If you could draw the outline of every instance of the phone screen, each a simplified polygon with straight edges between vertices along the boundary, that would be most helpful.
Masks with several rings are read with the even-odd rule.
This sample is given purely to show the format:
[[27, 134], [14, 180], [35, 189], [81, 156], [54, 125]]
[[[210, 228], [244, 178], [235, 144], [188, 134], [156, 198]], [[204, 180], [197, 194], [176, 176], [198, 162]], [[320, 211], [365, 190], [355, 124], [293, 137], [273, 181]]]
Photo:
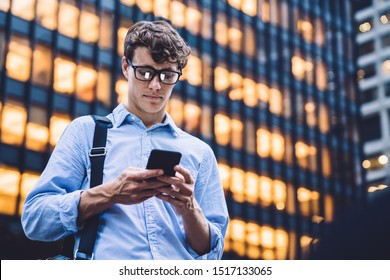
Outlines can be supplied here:
[[149, 169], [163, 169], [164, 171], [164, 175], [173, 176], [175, 175], [174, 166], [179, 164], [182, 155], [179, 152], [173, 151], [155, 149], [151, 151], [146, 168]]

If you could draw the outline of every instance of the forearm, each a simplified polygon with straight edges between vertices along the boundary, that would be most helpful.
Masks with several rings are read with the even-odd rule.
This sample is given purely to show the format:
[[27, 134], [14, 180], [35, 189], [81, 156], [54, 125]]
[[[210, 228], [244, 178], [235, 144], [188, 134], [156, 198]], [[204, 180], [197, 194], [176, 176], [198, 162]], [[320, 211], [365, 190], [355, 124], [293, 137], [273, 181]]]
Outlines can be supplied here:
[[190, 209], [187, 213], [183, 214], [184, 230], [185, 228], [186, 238], [187, 242], [195, 252], [199, 255], [204, 255], [210, 251], [210, 234], [209, 225], [200, 207], [196, 204], [193, 209]]
[[87, 219], [91, 217], [99, 214], [103, 212], [115, 203], [113, 203], [112, 195], [109, 191], [110, 183], [106, 183], [101, 185], [100, 185], [90, 189], [83, 191], [80, 196], [80, 201], [78, 207], [78, 213], [77, 224], [80, 225], [84, 223]]

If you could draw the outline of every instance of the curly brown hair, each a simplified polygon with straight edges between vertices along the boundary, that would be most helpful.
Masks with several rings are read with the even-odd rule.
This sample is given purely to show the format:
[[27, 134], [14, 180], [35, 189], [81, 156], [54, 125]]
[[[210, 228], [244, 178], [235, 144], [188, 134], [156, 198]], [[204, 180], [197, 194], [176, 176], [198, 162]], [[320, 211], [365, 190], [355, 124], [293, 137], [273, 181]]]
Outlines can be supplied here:
[[128, 30], [125, 38], [124, 47], [124, 53], [125, 57], [131, 60], [133, 56], [134, 50], [138, 47], [146, 47], [155, 62], [160, 63], [167, 61], [174, 63], [178, 63], [179, 69], [182, 69], [186, 66], [191, 49], [181, 36], [178, 33], [170, 24], [164, 21], [140, 21], [131, 26]]

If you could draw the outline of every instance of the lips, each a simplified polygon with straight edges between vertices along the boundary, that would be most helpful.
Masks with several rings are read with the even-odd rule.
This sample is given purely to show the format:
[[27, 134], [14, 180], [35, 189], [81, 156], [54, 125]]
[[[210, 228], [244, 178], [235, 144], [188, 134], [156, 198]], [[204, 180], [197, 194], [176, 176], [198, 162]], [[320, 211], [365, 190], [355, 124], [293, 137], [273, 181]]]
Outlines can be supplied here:
[[150, 100], [156, 100], [154, 101], [162, 99], [162, 97], [157, 95], [144, 95], [144, 97]]

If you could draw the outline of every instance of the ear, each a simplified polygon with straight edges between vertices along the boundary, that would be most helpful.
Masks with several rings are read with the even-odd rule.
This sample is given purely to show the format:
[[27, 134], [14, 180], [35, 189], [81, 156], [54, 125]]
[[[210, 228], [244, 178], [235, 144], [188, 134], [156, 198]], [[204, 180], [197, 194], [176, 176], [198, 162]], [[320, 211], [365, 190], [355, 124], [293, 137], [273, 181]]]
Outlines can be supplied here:
[[127, 57], [123, 56], [121, 61], [122, 67], [122, 72], [125, 78], [128, 79], [128, 70], [129, 66], [128, 68], [129, 65], [127, 63], [126, 58]]

